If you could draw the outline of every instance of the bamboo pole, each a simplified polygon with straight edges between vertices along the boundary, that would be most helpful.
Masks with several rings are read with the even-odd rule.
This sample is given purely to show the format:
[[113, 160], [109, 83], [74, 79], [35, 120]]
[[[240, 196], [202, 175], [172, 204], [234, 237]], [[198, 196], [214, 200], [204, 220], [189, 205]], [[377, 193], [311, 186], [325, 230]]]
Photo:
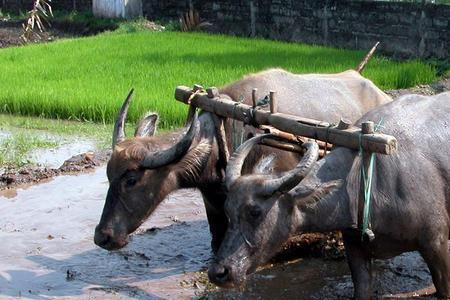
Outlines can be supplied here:
[[187, 104], [189, 103], [206, 111], [214, 113], [221, 116], [238, 120], [248, 124], [253, 124], [257, 126], [264, 125], [269, 125], [274, 127], [279, 130], [290, 133], [297, 136], [302, 136], [353, 149], [358, 151], [361, 146], [363, 150], [382, 154], [393, 154], [397, 149], [397, 141], [395, 137], [379, 133], [362, 134], [361, 129], [353, 126], [343, 130], [332, 126], [329, 123], [301, 117], [280, 113], [272, 113], [258, 109], [254, 109], [250, 106], [217, 96], [209, 98], [207, 93], [199, 92], [191, 99], [193, 92], [190, 88], [183, 86], [178, 86], [175, 91], [175, 97], [177, 100]]
[[[303, 154], [307, 151], [303, 148], [298, 144], [292, 144], [294, 143], [280, 141], [268, 138], [264, 138], [263, 140], [262, 138], [261, 144], [287, 151]], [[319, 149], [319, 157], [323, 157], [327, 154], [330, 152], [323, 149]]]
[[[309, 138], [300, 136], [296, 136], [290, 133], [284, 132], [277, 129], [273, 127], [265, 125], [263, 125], [259, 127], [262, 130], [266, 133], [269, 133], [280, 138], [293, 142], [298, 142], [305, 143], [309, 141], [315, 141], [314, 139]], [[320, 148], [330, 150], [332, 149], [333, 145], [329, 143], [326, 143], [322, 141], [318, 140], [319, 141], [316, 141], [319, 146]]]

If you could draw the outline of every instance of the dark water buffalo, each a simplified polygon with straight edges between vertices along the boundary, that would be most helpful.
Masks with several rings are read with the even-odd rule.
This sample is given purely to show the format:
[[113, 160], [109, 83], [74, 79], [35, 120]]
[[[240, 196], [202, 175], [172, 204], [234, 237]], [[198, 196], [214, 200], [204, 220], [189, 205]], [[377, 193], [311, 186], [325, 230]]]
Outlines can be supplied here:
[[383, 132], [395, 136], [399, 144], [398, 153], [389, 156], [376, 155], [372, 193], [372, 203], [370, 218], [375, 240], [370, 243], [362, 242], [360, 232], [353, 229], [352, 209], [358, 196], [361, 159], [356, 151], [340, 147], [335, 149], [323, 159], [317, 162], [318, 148], [315, 143], [306, 144], [307, 152], [295, 169], [286, 172], [277, 177], [272, 175], [240, 175], [243, 160], [253, 146], [259, 142], [261, 136], [248, 140], [231, 156], [227, 169], [226, 181], [229, 191], [224, 210], [230, 221], [225, 238], [218, 252], [216, 261], [209, 267], [210, 280], [222, 287], [238, 286], [243, 283], [247, 275], [269, 259], [289, 236], [301, 232], [342, 231], [348, 260], [352, 275], [356, 299], [371, 299], [371, 259], [392, 257], [404, 252], [418, 250], [429, 267], [438, 296], [450, 298], [448, 243], [450, 223], [450, 92], [431, 97], [409, 95], [370, 111], [358, 122], [383, 120]]
[[[113, 153], [107, 167], [107, 174], [110, 185], [100, 222], [95, 231], [95, 243], [108, 250], [121, 248], [127, 244], [127, 236], [135, 230], [155, 209], [170, 192], [182, 188], [198, 188], [203, 196], [211, 232], [213, 250], [218, 248], [227, 227], [227, 220], [223, 211], [223, 205], [226, 195], [224, 180], [226, 161], [220, 151], [213, 114], [203, 112], [198, 121], [193, 119], [186, 134], [180, 131], [154, 136], [156, 125], [157, 115], [151, 114], [140, 122], [134, 138], [124, 139], [123, 126], [129, 101], [126, 101], [116, 123], [113, 138]], [[370, 81], [361, 76], [358, 72], [352, 71], [329, 75], [312, 74], [308, 75], [296, 75], [280, 69], [273, 69], [251, 75], [220, 89], [221, 95], [237, 101], [243, 97], [245, 103], [250, 104], [252, 89], [258, 87], [259, 97], [265, 95], [271, 90], [276, 90], [279, 103], [279, 111], [321, 120], [338, 121], [342, 117], [355, 121], [367, 111], [392, 100]], [[278, 151], [274, 170], [287, 170], [298, 163], [299, 158], [296, 154]], [[263, 156], [276, 150], [265, 147], [261, 147], [249, 155], [244, 166], [244, 173], [252, 172], [252, 166]], [[234, 125], [229, 119], [225, 125], [227, 148], [232, 149], [232, 138], [242, 133], [242, 124]]]

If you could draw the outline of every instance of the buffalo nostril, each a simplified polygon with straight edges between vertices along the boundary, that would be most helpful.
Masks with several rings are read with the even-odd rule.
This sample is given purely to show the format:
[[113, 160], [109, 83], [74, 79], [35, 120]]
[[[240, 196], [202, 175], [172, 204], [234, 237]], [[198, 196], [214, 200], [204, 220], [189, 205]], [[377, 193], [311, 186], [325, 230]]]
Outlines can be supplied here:
[[101, 247], [103, 247], [107, 245], [111, 242], [112, 238], [112, 231], [110, 230], [98, 230], [98, 228], [95, 232], [94, 239], [95, 244]]
[[225, 283], [229, 281], [230, 279], [230, 268], [226, 266], [222, 265], [215, 265], [210, 269], [209, 276], [211, 281], [218, 283]]
[[216, 277], [218, 280], [223, 282], [227, 280], [229, 273], [229, 272], [228, 268], [224, 267], [223, 267], [221, 272], [217, 273], [216, 276]]

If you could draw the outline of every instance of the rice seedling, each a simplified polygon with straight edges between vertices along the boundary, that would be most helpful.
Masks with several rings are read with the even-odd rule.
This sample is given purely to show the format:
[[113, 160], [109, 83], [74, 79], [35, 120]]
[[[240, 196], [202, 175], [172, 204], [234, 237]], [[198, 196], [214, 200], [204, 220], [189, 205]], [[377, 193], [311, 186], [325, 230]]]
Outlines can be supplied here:
[[[190, 85], [197, 83], [207, 86], [220, 86], [240, 78], [246, 74], [272, 67], [281, 67], [296, 73], [326, 73], [337, 72], [356, 67], [366, 52], [254, 39], [250, 39], [200, 33], [160, 32], [139, 31], [130, 33], [106, 33], [93, 37], [62, 40], [53, 43], [27, 46], [0, 50], [0, 83], [0, 112], [74, 120], [84, 120], [106, 123], [113, 122], [117, 111], [130, 88], [135, 87], [135, 100], [129, 111], [129, 121], [135, 122], [146, 111], [157, 111], [162, 116], [160, 126], [169, 128], [183, 124], [187, 108], [173, 99], [174, 88], [178, 85]], [[403, 88], [433, 81], [436, 77], [434, 67], [419, 61], [397, 62], [380, 56], [374, 56], [363, 73], [383, 89]]]

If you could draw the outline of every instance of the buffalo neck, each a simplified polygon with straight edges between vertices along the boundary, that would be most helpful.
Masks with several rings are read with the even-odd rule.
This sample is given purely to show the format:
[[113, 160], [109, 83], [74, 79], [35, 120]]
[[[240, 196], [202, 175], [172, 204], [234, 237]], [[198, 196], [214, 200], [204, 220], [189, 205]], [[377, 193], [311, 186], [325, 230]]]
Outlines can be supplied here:
[[180, 182], [179, 183], [179, 188], [199, 188], [201, 189], [212, 184], [219, 184], [223, 179], [226, 162], [221, 162], [219, 157], [219, 147], [217, 141], [217, 135], [213, 118], [211, 113], [203, 112], [199, 118], [200, 125], [191, 149], [198, 147], [199, 143], [209, 143], [211, 147], [211, 151], [207, 154], [208, 158], [202, 160], [202, 164], [197, 167], [202, 171], [196, 177], [189, 176]]
[[351, 169], [357, 153], [354, 151], [343, 148], [337, 148], [319, 162], [318, 162], [310, 174], [301, 184], [313, 189], [315, 189], [328, 183], [335, 182], [340, 184], [330, 193], [321, 197], [311, 208], [307, 209], [300, 205], [296, 206], [298, 218], [296, 219], [297, 231], [304, 232], [322, 232], [347, 229], [353, 225], [353, 221], [350, 208], [351, 208], [348, 191], [349, 180], [353, 180], [352, 176], [348, 176], [350, 172], [355, 172]]

